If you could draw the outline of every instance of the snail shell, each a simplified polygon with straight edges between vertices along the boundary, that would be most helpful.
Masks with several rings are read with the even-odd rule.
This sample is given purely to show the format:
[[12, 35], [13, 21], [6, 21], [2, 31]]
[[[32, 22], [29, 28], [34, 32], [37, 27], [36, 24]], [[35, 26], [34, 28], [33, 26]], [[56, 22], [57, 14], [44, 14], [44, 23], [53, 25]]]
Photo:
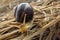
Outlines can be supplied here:
[[28, 3], [22, 3], [20, 4], [14, 8], [14, 16], [16, 17], [16, 21], [22, 23], [23, 23], [25, 15], [26, 13], [26, 17], [25, 22], [30, 22], [33, 18], [34, 11], [33, 10], [32, 6]]

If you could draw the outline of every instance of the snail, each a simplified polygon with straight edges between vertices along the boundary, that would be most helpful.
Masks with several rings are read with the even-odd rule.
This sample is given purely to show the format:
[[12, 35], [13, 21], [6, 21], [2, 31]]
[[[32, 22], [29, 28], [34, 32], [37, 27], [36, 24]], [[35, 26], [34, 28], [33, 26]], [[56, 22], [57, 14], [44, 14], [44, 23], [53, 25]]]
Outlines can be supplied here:
[[[22, 3], [20, 4], [15, 7], [14, 8], [14, 17], [15, 17], [17, 22], [23, 24], [21, 25], [20, 26], [20, 32], [24, 32], [31, 26], [31, 22], [33, 19], [33, 13], [34, 15], [33, 7], [28, 3]], [[30, 24], [27, 24], [28, 23]]]

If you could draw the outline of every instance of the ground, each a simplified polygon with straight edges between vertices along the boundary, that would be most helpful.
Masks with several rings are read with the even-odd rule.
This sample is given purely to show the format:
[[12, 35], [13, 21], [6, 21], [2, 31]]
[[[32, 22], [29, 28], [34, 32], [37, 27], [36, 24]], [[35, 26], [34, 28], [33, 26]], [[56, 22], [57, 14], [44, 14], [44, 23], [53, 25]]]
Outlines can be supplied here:
[[[24, 32], [24, 33], [20, 32], [20, 24], [18, 22], [17, 23], [14, 16], [14, 12], [13, 12], [13, 9], [15, 6], [21, 3], [21, 2], [23, 2], [23, 1], [25, 2], [24, 0], [0, 0], [0, 40], [59, 40], [60, 39], [60, 36], [59, 35], [60, 35], [60, 31], [59, 30], [60, 30], [60, 1], [59, 0], [44, 0], [40, 3], [40, 2], [29, 2], [28, 0], [27, 2], [29, 2], [30, 4], [33, 8], [34, 9], [34, 20], [33, 20], [33, 24], [37, 24], [37, 25], [35, 25], [35, 27], [34, 28], [29, 28], [29, 29], [28, 28], [26, 32]], [[29, 26], [29, 25], [26, 25]], [[34, 26], [34, 25], [33, 26]]]

